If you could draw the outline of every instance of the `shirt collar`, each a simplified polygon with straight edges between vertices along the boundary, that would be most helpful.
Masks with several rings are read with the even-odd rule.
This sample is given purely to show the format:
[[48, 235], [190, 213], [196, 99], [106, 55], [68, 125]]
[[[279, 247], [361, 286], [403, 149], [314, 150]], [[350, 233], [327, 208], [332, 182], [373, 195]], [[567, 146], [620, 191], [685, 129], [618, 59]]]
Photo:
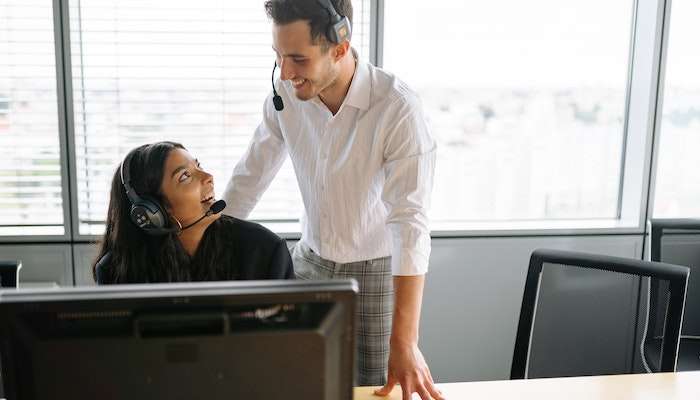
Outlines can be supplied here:
[[352, 47], [352, 54], [356, 61], [355, 71], [348, 92], [344, 101], [345, 104], [362, 110], [366, 110], [369, 108], [371, 89], [371, 80], [367, 63], [360, 59], [356, 50]]

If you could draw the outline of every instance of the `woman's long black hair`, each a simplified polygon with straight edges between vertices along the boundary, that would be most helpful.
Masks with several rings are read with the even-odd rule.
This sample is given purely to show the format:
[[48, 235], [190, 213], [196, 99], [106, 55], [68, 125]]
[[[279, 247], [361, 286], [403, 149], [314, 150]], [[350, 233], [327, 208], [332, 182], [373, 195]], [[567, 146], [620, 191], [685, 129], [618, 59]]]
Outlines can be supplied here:
[[[105, 231], [98, 256], [93, 264], [93, 277], [97, 279], [96, 266], [109, 252], [108, 261], [100, 265], [100, 274], [104, 283], [145, 283], [229, 279], [234, 277], [223, 276], [221, 268], [226, 261], [220, 252], [209, 249], [205, 252], [198, 252], [196, 263], [191, 259], [180, 242], [175, 233], [158, 236], [148, 235], [132, 222], [129, 216], [131, 206], [120, 177], [119, 166], [113, 176]], [[165, 207], [167, 203], [161, 191], [161, 187], [166, 159], [173, 149], [186, 149], [179, 143], [165, 141], [141, 146], [131, 151], [129, 166], [130, 184], [141, 197], [147, 196], [159, 202], [167, 220], [172, 221]]]

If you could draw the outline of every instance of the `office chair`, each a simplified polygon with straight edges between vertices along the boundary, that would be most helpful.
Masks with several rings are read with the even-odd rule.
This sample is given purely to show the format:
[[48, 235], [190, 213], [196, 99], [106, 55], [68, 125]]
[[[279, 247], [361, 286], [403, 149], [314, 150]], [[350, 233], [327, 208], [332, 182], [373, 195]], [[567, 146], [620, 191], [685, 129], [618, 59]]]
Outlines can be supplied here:
[[5, 288], [15, 288], [18, 286], [19, 276], [19, 272], [22, 266], [21, 261], [0, 261], [0, 287]]
[[640, 277], [646, 277], [663, 282], [666, 291], [667, 305], [662, 322], [664, 326], [658, 371], [674, 371], [687, 282], [689, 271], [688, 267], [632, 259], [566, 251], [539, 249], [532, 253], [526, 279], [511, 368], [511, 379], [611, 374], [635, 372], [635, 356], [639, 354], [641, 338], [638, 332], [639, 316], [638, 300]]
[[[692, 270], [688, 282], [684, 314], [679, 346], [677, 371], [700, 370], [700, 219], [653, 219], [649, 221], [650, 241], [650, 260], [688, 266]], [[658, 282], [653, 282], [643, 295], [649, 297], [649, 320], [647, 332], [644, 339], [646, 351], [652, 361], [657, 358], [659, 337], [658, 316], [662, 311], [663, 303], [659, 298], [659, 291]]]
[[[0, 261], [0, 288], [16, 288], [18, 285], [19, 269], [20, 271], [22, 265], [20, 261]], [[2, 378], [2, 367], [0, 364], [0, 398], [4, 398], [4, 388]]]

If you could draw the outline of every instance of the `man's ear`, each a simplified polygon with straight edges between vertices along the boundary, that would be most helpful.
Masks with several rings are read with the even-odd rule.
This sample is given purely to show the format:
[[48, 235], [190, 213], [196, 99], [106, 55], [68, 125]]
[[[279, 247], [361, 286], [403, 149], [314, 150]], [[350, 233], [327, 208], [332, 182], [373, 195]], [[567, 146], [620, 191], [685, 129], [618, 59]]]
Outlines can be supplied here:
[[340, 61], [350, 50], [350, 43], [348, 40], [344, 40], [343, 42], [334, 46], [333, 51], [334, 61]]

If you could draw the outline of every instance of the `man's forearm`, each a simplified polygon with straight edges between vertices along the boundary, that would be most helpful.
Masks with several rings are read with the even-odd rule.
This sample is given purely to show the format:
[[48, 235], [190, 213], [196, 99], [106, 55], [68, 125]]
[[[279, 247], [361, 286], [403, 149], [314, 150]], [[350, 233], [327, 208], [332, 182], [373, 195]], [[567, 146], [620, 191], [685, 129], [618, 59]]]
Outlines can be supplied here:
[[391, 342], [391, 346], [399, 346], [412, 345], [417, 343], [419, 336], [419, 324], [425, 275], [417, 275], [415, 276], [394, 276], [394, 310], [392, 326]]

